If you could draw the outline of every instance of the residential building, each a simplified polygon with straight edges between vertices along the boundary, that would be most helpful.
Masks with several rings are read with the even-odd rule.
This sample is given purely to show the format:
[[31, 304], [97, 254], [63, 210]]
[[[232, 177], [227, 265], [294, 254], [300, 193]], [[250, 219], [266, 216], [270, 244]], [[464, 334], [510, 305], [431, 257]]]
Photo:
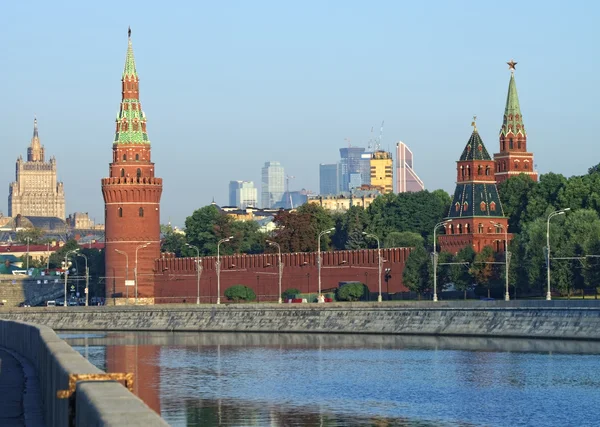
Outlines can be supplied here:
[[534, 163], [532, 152], [527, 151], [527, 137], [521, 112], [514, 75], [515, 67], [517, 63], [511, 60], [508, 64], [511, 74], [502, 126], [500, 132], [499, 140], [500, 144], [500, 152], [494, 154], [495, 170], [495, 178], [497, 183], [501, 183], [511, 177], [522, 173], [530, 177], [532, 180], [537, 181], [538, 176]]
[[69, 227], [76, 230], [83, 229], [95, 229], [94, 221], [90, 218], [88, 213], [78, 212], [69, 215], [66, 221]]
[[339, 166], [336, 162], [335, 164], [320, 164], [319, 169], [319, 176], [320, 182], [319, 195], [326, 195], [337, 194], [339, 190], [338, 180]]
[[378, 150], [371, 155], [370, 166], [370, 185], [376, 187], [380, 187], [383, 194], [392, 193], [393, 191], [393, 161], [391, 153], [382, 150]]
[[349, 210], [350, 207], [355, 206], [359, 206], [366, 209], [377, 197], [381, 195], [381, 192], [368, 186], [363, 186], [364, 189], [359, 188], [354, 190], [351, 192], [342, 192], [336, 195], [330, 195], [308, 196], [308, 203], [317, 204], [331, 211], [343, 212]]
[[280, 202], [284, 193], [284, 184], [285, 178], [283, 166], [277, 161], [270, 161], [265, 163], [262, 169], [261, 203], [263, 208], [272, 208], [279, 202]]
[[41, 144], [38, 132], [37, 119], [34, 119], [34, 125], [33, 136], [27, 152], [27, 161], [23, 160], [21, 156], [16, 161], [16, 180], [10, 184], [8, 200], [8, 216], [14, 217], [18, 215], [42, 217], [56, 217], [64, 220], [66, 216], [65, 209], [65, 197], [63, 183], [57, 181], [57, 166], [55, 157], [51, 157], [49, 162], [45, 162], [45, 150]]
[[423, 182], [416, 173], [413, 168], [413, 154], [406, 144], [400, 141], [396, 146], [396, 193], [412, 192], [416, 192], [424, 190], [424, 186]]

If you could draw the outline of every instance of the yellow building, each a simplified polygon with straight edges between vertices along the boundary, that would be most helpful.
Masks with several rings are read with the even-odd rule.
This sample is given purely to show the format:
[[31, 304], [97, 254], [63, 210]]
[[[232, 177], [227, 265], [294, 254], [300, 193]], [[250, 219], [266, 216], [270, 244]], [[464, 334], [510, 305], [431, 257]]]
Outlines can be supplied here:
[[373, 187], [377, 187], [381, 188], [381, 192], [384, 194], [393, 192], [393, 160], [390, 152], [381, 151], [377, 151], [372, 154], [370, 161], [370, 185]]
[[375, 200], [375, 198], [381, 195], [379, 191], [371, 189], [369, 190], [355, 190], [351, 193], [341, 193], [337, 195], [317, 196], [309, 196], [308, 203], [317, 204], [328, 210], [341, 212], [349, 210], [353, 206], [359, 206], [365, 209]]

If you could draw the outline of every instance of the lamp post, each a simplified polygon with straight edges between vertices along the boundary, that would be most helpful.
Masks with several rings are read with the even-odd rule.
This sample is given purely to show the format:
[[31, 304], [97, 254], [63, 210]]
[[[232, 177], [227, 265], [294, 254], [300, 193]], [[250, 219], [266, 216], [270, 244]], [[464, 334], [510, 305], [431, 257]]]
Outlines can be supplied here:
[[318, 238], [318, 257], [317, 261], [318, 265], [318, 291], [317, 302], [321, 303], [320, 295], [321, 297], [321, 263], [322, 265], [321, 254], [320, 243], [322, 235], [328, 234], [335, 230], [335, 228], [334, 227], [327, 230], [325, 230], [319, 233]]
[[433, 235], [433, 258], [434, 280], [434, 290], [433, 301], [436, 302], [438, 301], [437, 292], [437, 259], [436, 236], [436, 232], [438, 228], [443, 226], [452, 221], [452, 219], [448, 219], [439, 223], [435, 225]]
[[282, 282], [283, 266], [281, 256], [281, 249], [280, 245], [276, 242], [268, 240], [266, 241], [269, 245], [277, 247], [278, 251], [278, 282], [279, 294], [278, 303], [282, 304]]
[[510, 254], [508, 250], [508, 227], [504, 225], [490, 220], [490, 223], [496, 227], [504, 229], [505, 239], [504, 238], [505, 244], [505, 291], [506, 289], [505, 296], [505, 301], [510, 301], [509, 288], [509, 266]]
[[141, 249], [148, 247], [151, 243], [152, 242], [147, 242], [143, 244], [136, 247], [135, 256], [134, 278], [135, 280], [135, 300], [134, 304], [137, 305], [138, 299], [138, 250]]
[[550, 283], [551, 281], [550, 262], [550, 219], [555, 216], [565, 214], [565, 212], [570, 210], [570, 208], [563, 208], [565, 209], [558, 210], [550, 213], [547, 219], [547, 254], [546, 252], [547, 260], [547, 291], [546, 300], [551, 301], [551, 292]]
[[217, 260], [216, 264], [217, 276], [217, 299], [216, 304], [220, 304], [220, 272], [221, 268], [220, 263], [220, 246], [222, 243], [230, 241], [233, 237], [234, 236], [229, 236], [229, 237], [219, 240], [217, 244]]
[[382, 260], [381, 256], [380, 239], [376, 235], [363, 232], [362, 234], [368, 237], [374, 238], [377, 242], [378, 256], [378, 288], [379, 286], [378, 302], [382, 302], [381, 278], [382, 274]]
[[197, 299], [196, 304], [199, 305], [200, 303], [200, 277], [202, 270], [201, 264], [200, 263], [199, 248], [196, 246], [186, 243], [186, 247], [187, 246], [196, 250], [197, 254], [196, 260], [197, 292]]
[[47, 245], [47, 271], [49, 271], [49, 266], [50, 260], [49, 258], [50, 256], [49, 251], [50, 243], [48, 240]]
[[66, 308], [67, 304], [67, 288], [68, 272], [69, 268], [68, 263], [68, 256], [73, 253], [76, 253], [78, 249], [74, 250], [72, 250], [67, 252], [65, 255], [65, 259], [64, 263], [65, 267], [65, 273], [64, 271], [65, 276], [64, 291], [64, 302], [63, 304]]
[[83, 257], [85, 260], [86, 281], [85, 290], [85, 305], [87, 308], [88, 304], [89, 286], [89, 276], [88, 259], [86, 255], [81, 253], [77, 253], [77, 256]]
[[127, 252], [117, 249], [115, 249], [116, 252], [125, 256], [126, 258], [126, 275], [125, 280], [126, 296], [127, 304], [129, 304], [128, 289], [130, 288], [127, 286], [128, 276], [128, 256]]
[[27, 243], [27, 251], [26, 262], [26, 266], [27, 274], [29, 274], [29, 255], [30, 243], [31, 239], [30, 237], [26, 237]]

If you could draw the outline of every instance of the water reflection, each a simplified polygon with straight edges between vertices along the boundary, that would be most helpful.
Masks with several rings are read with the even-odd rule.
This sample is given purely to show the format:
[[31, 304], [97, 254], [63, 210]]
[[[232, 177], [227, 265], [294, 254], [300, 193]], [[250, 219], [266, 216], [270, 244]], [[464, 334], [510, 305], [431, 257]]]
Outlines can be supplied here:
[[136, 380], [135, 393], [173, 425], [363, 426], [504, 425], [593, 425], [600, 414], [595, 406], [584, 404], [600, 398], [600, 375], [596, 373], [600, 343], [589, 341], [499, 339], [459, 337], [272, 334], [242, 333], [146, 333], [112, 332], [104, 334], [65, 333], [60, 335], [99, 367], [111, 372], [134, 372]]

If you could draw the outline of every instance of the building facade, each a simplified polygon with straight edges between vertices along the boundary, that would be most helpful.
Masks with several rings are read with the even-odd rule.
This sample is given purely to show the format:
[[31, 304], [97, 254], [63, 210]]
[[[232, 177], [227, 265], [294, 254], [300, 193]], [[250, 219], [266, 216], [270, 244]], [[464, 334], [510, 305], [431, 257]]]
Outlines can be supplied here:
[[377, 187], [381, 188], [381, 192], [385, 194], [393, 192], [393, 160], [390, 152], [380, 150], [375, 152], [371, 155], [370, 166], [370, 185], [373, 187]]
[[508, 179], [509, 177], [518, 175], [522, 173], [537, 181], [538, 177], [533, 158], [533, 153], [528, 151], [527, 146], [527, 136], [520, 107], [514, 75], [515, 67], [517, 63], [511, 60], [508, 64], [511, 74], [502, 126], [500, 132], [499, 140], [500, 144], [500, 152], [494, 155], [496, 183], [500, 183]]
[[335, 195], [330, 195], [308, 196], [308, 203], [317, 204], [328, 210], [332, 211], [343, 212], [348, 210], [353, 206], [358, 206], [366, 209], [381, 193], [378, 190], [371, 188], [363, 190], [357, 189], [351, 192], [342, 192]]
[[319, 164], [319, 195], [328, 195], [337, 194], [339, 191], [338, 181], [339, 165], [337, 164]]
[[285, 190], [284, 185], [285, 180], [284, 167], [277, 161], [267, 161], [262, 169], [261, 203], [262, 208], [271, 208], [281, 201]]
[[63, 183], [57, 181], [57, 166], [54, 156], [46, 163], [44, 147], [40, 143], [38, 131], [37, 120], [34, 119], [33, 137], [27, 151], [27, 158], [26, 162], [20, 156], [16, 163], [16, 180], [10, 184], [8, 200], [8, 216], [14, 217], [18, 215], [44, 217], [56, 217], [64, 220], [66, 216], [65, 209], [65, 197]]
[[[152, 303], [154, 294], [154, 263], [160, 254], [160, 200], [162, 192], [162, 179], [155, 177], [155, 166], [151, 159], [151, 147], [146, 128], [146, 117], [142, 110], [139, 94], [139, 80], [135, 64], [131, 40], [130, 30], [124, 71], [122, 77], [122, 99], [116, 123], [115, 137], [112, 149], [112, 161], [109, 166], [109, 178], [102, 178], [102, 191], [105, 203], [105, 230], [106, 248], [105, 257], [106, 291], [107, 297], [123, 297], [128, 293], [130, 297], [135, 297], [143, 302]], [[136, 286], [127, 291], [125, 285], [125, 280], [135, 280]]]
[[413, 154], [406, 144], [400, 141], [396, 145], [396, 193], [412, 192], [416, 192], [424, 190], [424, 184], [423, 182], [416, 173], [413, 168]]
[[445, 234], [440, 235], [438, 240], [441, 250], [455, 254], [465, 247], [470, 246], [478, 253], [485, 247], [490, 246], [497, 251], [504, 251], [512, 235], [507, 233], [507, 219], [504, 215], [493, 172], [494, 162], [489, 155], [473, 121], [474, 130], [464, 149], [460, 158], [457, 163], [456, 190], [446, 219]]
[[236, 191], [240, 188], [243, 181], [230, 181], [229, 185], [228, 200], [228, 206], [237, 206], [236, 203]]
[[348, 147], [340, 148], [340, 155], [341, 159], [339, 165], [339, 191], [351, 191], [352, 185], [359, 186], [365, 183], [364, 181], [369, 179], [369, 177], [366, 173], [369, 169], [369, 159], [363, 159], [362, 156], [365, 152], [365, 148], [348, 146]]
[[244, 209], [247, 207], [258, 207], [258, 193], [256, 187], [252, 181], [243, 181], [238, 189], [236, 189], [235, 202], [236, 202], [235, 206], [239, 207], [240, 209]]

